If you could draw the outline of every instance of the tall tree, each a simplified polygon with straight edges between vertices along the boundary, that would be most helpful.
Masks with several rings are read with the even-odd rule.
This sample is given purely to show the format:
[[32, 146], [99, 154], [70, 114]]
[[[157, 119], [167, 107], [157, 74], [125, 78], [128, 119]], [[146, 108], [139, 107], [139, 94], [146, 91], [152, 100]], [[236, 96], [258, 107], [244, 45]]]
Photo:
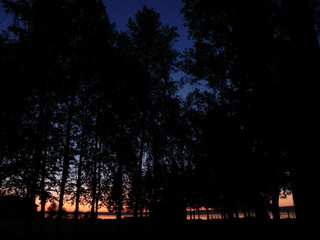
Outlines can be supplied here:
[[[28, 95], [28, 107], [29, 113], [25, 112], [25, 116], [24, 127], [30, 130], [33, 129], [34, 133], [25, 139], [33, 148], [33, 154], [25, 160], [30, 162], [30, 166], [26, 166], [26, 171], [30, 171], [30, 177], [28, 181], [28, 191], [27, 196], [32, 199], [33, 204], [39, 191], [39, 176], [43, 175], [40, 194], [43, 202], [45, 198], [44, 185], [44, 178], [46, 174], [47, 143], [48, 137], [46, 130], [49, 122], [50, 108], [52, 101], [52, 95], [55, 90], [55, 85], [58, 81], [57, 76], [60, 74], [57, 60], [61, 54], [62, 48], [56, 43], [65, 41], [65, 36], [62, 29], [58, 29], [59, 24], [54, 20], [53, 15], [57, 16], [59, 20], [63, 21], [64, 17], [61, 11], [61, 2], [57, 2], [49, 4], [44, 4], [43, 1], [3, 1], [4, 5], [10, 13], [14, 14], [14, 22], [10, 28], [11, 32], [15, 35], [18, 40], [21, 47], [21, 55], [23, 59], [21, 66], [24, 75], [22, 80], [29, 85], [30, 91]], [[42, 211], [45, 205], [42, 204]]]
[[[145, 141], [148, 147], [147, 159], [152, 160], [148, 163], [152, 170], [151, 176], [152, 185], [149, 193], [149, 203], [154, 204], [161, 199], [162, 193], [160, 192], [161, 186], [161, 172], [163, 168], [162, 162], [164, 157], [165, 146], [168, 142], [163, 134], [159, 134], [163, 131], [164, 124], [168, 115], [165, 109], [172, 104], [176, 89], [175, 84], [170, 77], [170, 73], [174, 71], [178, 54], [173, 46], [178, 36], [176, 28], [161, 24], [160, 15], [153, 10], [143, 6], [143, 9], [136, 14], [135, 19], [129, 19], [128, 25], [128, 34], [133, 46], [133, 53], [143, 67], [144, 77], [141, 84], [142, 90], [146, 91], [146, 102], [142, 103], [139, 109], [141, 112], [140, 122], [145, 125], [140, 134], [140, 146], [142, 152]], [[140, 160], [144, 153], [140, 152], [140, 157], [139, 168], [143, 167]], [[136, 176], [137, 180], [143, 176]], [[141, 174], [141, 169], [136, 172]], [[140, 184], [140, 179], [135, 183]], [[136, 189], [142, 189], [138, 185]], [[135, 197], [139, 200], [139, 196]], [[138, 195], [142, 192], [137, 192]]]
[[[96, 210], [95, 206], [98, 199], [95, 190], [97, 186], [96, 175], [96, 171], [98, 163], [98, 147], [99, 143], [97, 142], [99, 127], [101, 123], [99, 114], [102, 110], [102, 106], [103, 99], [101, 99], [104, 94], [102, 91], [106, 88], [99, 89], [100, 86], [105, 86], [105, 78], [108, 71], [108, 60], [112, 46], [111, 46], [113, 30], [113, 26], [109, 21], [104, 5], [99, 1], [91, 1], [71, 1], [67, 7], [70, 23], [70, 44], [66, 49], [68, 65], [66, 65], [67, 77], [65, 81], [65, 93], [68, 115], [65, 128], [65, 145], [63, 161], [63, 166], [59, 206], [59, 212], [63, 212], [62, 211], [64, 193], [63, 189], [69, 174], [70, 162], [70, 158], [73, 158], [70, 151], [72, 133], [80, 129], [78, 128], [72, 129], [76, 124], [73, 119], [86, 117], [86, 123], [91, 122], [97, 128], [91, 127], [88, 132], [87, 126], [79, 125], [82, 133], [77, 141], [82, 149], [76, 159], [83, 161], [84, 153], [83, 144], [89, 147], [91, 146], [84, 143], [85, 139], [89, 137], [94, 139], [86, 140], [95, 146], [95, 152], [90, 156], [93, 163], [94, 169], [92, 175], [91, 203], [92, 209], [92, 220]], [[78, 175], [77, 192], [81, 186], [80, 182], [82, 162], [78, 165]], [[89, 103], [85, 108], [83, 114], [81, 108], [78, 104], [86, 99]], [[77, 194], [77, 207], [79, 203], [79, 191]], [[89, 104], [90, 109], [87, 114]], [[77, 102], [77, 109], [75, 106]]]
[[[100, 1], [58, 1], [47, 3], [43, 1], [32, 0], [10, 1], [2, 1], [8, 12], [14, 14], [14, 22], [10, 28], [11, 36], [15, 36], [19, 48], [19, 59], [20, 66], [10, 65], [16, 68], [16, 76], [11, 76], [22, 81], [17, 86], [25, 87], [28, 92], [16, 95], [26, 99], [22, 117], [23, 121], [19, 129], [19, 137], [22, 142], [17, 152], [26, 178], [25, 182], [27, 191], [26, 195], [35, 201], [36, 195], [41, 195], [41, 207], [43, 213], [50, 189], [47, 183], [55, 187], [59, 185], [59, 211], [58, 218], [62, 217], [62, 208], [65, 201], [64, 195], [71, 186], [68, 182], [71, 163], [74, 164], [76, 146], [85, 145], [86, 138], [82, 137], [78, 140], [80, 124], [77, 118], [83, 113], [79, 113], [79, 103], [84, 100], [79, 98], [89, 96], [91, 104], [95, 104], [97, 94], [102, 95], [101, 91], [97, 91], [101, 86], [105, 86], [105, 80], [110, 52], [113, 31], [104, 7]], [[91, 111], [86, 117], [93, 119], [97, 116]], [[82, 89], [86, 89], [86, 94], [80, 95]], [[89, 137], [89, 131], [84, 131], [85, 137]], [[60, 175], [60, 184], [54, 178]], [[15, 175], [6, 170], [14, 180]], [[10, 162], [14, 162], [14, 157], [10, 155]], [[85, 153], [79, 153], [82, 158]], [[20, 120], [19, 116], [14, 118]]]
[[[225, 198], [225, 205], [231, 208], [229, 216], [233, 217], [235, 198], [240, 194], [246, 194], [258, 218], [264, 219], [268, 217], [266, 206], [267, 199], [263, 199], [267, 190], [266, 179], [271, 180], [269, 173], [263, 171], [264, 167], [268, 165], [265, 156], [257, 153], [263, 147], [270, 145], [278, 136], [277, 116], [278, 110], [276, 98], [278, 89], [276, 87], [273, 69], [274, 65], [272, 54], [272, 50], [274, 34], [273, 23], [274, 10], [272, 1], [218, 1], [199, 1], [185, 0], [185, 6], [183, 12], [190, 30], [190, 35], [195, 41], [194, 48], [187, 53], [186, 72], [197, 79], [205, 80], [214, 91], [215, 97], [219, 104], [214, 115], [208, 116], [212, 125], [220, 123], [218, 119], [224, 116], [222, 121], [223, 127], [214, 128], [207, 126], [215, 131], [212, 135], [216, 144], [211, 150], [211, 160], [216, 162], [216, 171], [220, 172], [222, 179], [223, 194]], [[264, 154], [270, 154], [271, 149], [280, 147], [274, 146], [263, 150]], [[272, 172], [283, 171], [278, 168], [275, 161]], [[239, 169], [246, 174], [239, 176]], [[230, 149], [234, 150], [235, 155], [231, 154]], [[229, 162], [228, 166], [224, 166], [225, 162]], [[213, 148], [218, 152], [212, 152]]]
[[[15, 153], [19, 151], [18, 141], [22, 145], [23, 133], [18, 130], [22, 128], [24, 111], [27, 108], [26, 101], [29, 91], [27, 86], [21, 77], [22, 71], [15, 71], [22, 60], [19, 54], [19, 43], [10, 39], [9, 34], [3, 32], [0, 36], [1, 65], [3, 66], [2, 73], [3, 84], [1, 88], [0, 96], [1, 100], [0, 111], [1, 111], [0, 124], [0, 167], [1, 171], [0, 184], [5, 184], [4, 180], [12, 174], [15, 167], [9, 159], [17, 157]], [[11, 104], [7, 104], [9, 101]]]
[[[305, 222], [312, 221], [317, 221], [317, 217], [319, 213], [319, 207], [317, 203], [319, 200], [319, 185], [318, 174], [319, 168], [316, 161], [318, 155], [316, 145], [317, 143], [315, 135], [319, 132], [318, 121], [318, 116], [316, 113], [316, 91], [314, 87], [314, 83], [319, 75], [317, 69], [320, 63], [319, 49], [319, 45], [316, 32], [313, 10], [310, 3], [315, 1], [305, 1], [297, 0], [289, 1], [283, 0], [280, 4], [280, 24], [283, 36], [282, 54], [281, 58], [284, 62], [279, 67], [280, 76], [282, 77], [282, 87], [284, 107], [286, 114], [286, 129], [289, 140], [289, 156], [292, 169], [293, 187], [293, 195], [297, 218]], [[312, 197], [309, 196], [312, 192]]]

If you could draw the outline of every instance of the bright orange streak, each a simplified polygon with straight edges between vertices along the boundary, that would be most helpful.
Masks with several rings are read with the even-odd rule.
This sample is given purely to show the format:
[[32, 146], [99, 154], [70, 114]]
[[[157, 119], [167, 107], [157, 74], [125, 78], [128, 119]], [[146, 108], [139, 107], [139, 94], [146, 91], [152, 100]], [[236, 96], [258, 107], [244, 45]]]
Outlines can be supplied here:
[[[75, 209], [75, 205], [72, 205], [68, 203], [65, 203], [63, 206], [64, 209], [69, 212], [74, 212]], [[88, 206], [79, 205], [81, 206], [79, 206], [79, 211], [82, 212], [86, 212], [91, 210], [92, 209]], [[37, 206], [38, 204], [37, 211], [39, 211], [41, 210], [40, 200], [38, 198], [36, 201]], [[46, 205], [46, 210], [48, 210], [48, 206], [49, 207], [51, 203], [49, 202], [47, 202]], [[58, 208], [58, 204], [57, 202], [57, 206]], [[102, 211], [107, 211], [105, 210], [104, 210]]]
[[[279, 202], [279, 206], [282, 207], [290, 206], [294, 206], [292, 195], [288, 195], [287, 198], [284, 199], [280, 198]], [[75, 206], [67, 203], [63, 206], [66, 211], [70, 212], [74, 212], [75, 208]], [[82, 212], [87, 212], [91, 210], [90, 206], [86, 206], [80, 205], [79, 207], [79, 211]], [[40, 200], [38, 198], [36, 201], [37, 206], [38, 205], [37, 209], [39, 212], [41, 208], [40, 204]], [[107, 209], [103, 208], [99, 210], [103, 212], [107, 212]], [[49, 208], [50, 203], [47, 203], [46, 205], [46, 209], [47, 211], [48, 206]], [[205, 210], [205, 208], [201, 208], [201, 210]]]
[[280, 207], [293, 206], [294, 206], [292, 195], [288, 195], [287, 198], [283, 199], [280, 198], [279, 203]]

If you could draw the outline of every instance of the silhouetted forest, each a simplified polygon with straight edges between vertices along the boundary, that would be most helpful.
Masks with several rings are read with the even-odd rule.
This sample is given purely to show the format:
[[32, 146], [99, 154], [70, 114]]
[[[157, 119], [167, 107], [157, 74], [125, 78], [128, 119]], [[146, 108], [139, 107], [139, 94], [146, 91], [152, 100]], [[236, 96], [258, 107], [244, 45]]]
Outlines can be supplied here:
[[[29, 225], [36, 216], [33, 206], [39, 198], [41, 219], [46, 216], [46, 207], [56, 204], [58, 230], [65, 215], [64, 203], [75, 205], [74, 219], [78, 219], [80, 205], [86, 205], [91, 207], [90, 219], [95, 220], [99, 209], [104, 208], [116, 213], [117, 219], [121, 219], [123, 211], [131, 211], [136, 218], [142, 217], [146, 210], [153, 219], [168, 218], [175, 221], [186, 219], [186, 209], [203, 207], [221, 210], [224, 219], [237, 219], [239, 211], [249, 215], [252, 211], [257, 220], [268, 220], [270, 208], [274, 222], [280, 219], [279, 197], [293, 193], [297, 221], [314, 222], [320, 217], [319, 192], [319, 147], [319, 119], [317, 99], [320, 61], [318, 36], [320, 1], [314, 0], [184, 0], [183, 14], [194, 46], [180, 53], [173, 46], [179, 39], [176, 27], [163, 24], [160, 16], [156, 11], [145, 6], [128, 22], [126, 31], [119, 31], [109, 19], [106, 7], [98, 0], [1, 0], [1, 4], [15, 20], [0, 36], [1, 85], [0, 90], [0, 196], [20, 196], [32, 200], [25, 216]], [[205, 84], [207, 91], [193, 90], [185, 99], [177, 93], [184, 84], [195, 84], [199, 82]], [[181, 79], [174, 79], [172, 74], [181, 70], [186, 75]]]

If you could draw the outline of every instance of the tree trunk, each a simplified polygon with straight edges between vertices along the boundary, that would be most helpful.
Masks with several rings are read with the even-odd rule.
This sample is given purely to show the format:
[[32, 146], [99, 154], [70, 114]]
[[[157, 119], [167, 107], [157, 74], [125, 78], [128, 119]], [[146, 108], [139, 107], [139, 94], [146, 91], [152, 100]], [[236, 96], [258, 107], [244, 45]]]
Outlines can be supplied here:
[[28, 232], [30, 231], [33, 222], [34, 214], [34, 206], [36, 199], [36, 194], [38, 186], [39, 176], [41, 168], [41, 164], [43, 145], [42, 136], [43, 138], [44, 124], [44, 112], [45, 98], [45, 94], [43, 88], [40, 94], [39, 111], [39, 115], [37, 125], [37, 130], [35, 138], [35, 152], [32, 161], [32, 171], [30, 179], [30, 189], [28, 189], [27, 195], [30, 200], [30, 204], [32, 204], [27, 210], [25, 227], [26, 227], [25, 231]]
[[262, 193], [256, 193], [253, 200], [253, 207], [255, 214], [257, 220], [261, 221], [265, 221], [269, 219], [270, 218], [266, 206], [265, 200], [261, 194]]
[[64, 150], [63, 161], [62, 177], [61, 180], [59, 198], [59, 204], [57, 218], [57, 230], [59, 234], [60, 228], [61, 220], [63, 217], [64, 212], [63, 211], [64, 199], [66, 183], [68, 178], [69, 173], [70, 157], [70, 150], [71, 136], [72, 120], [73, 114], [74, 96], [73, 96], [69, 107], [67, 123], [66, 130], [66, 134]]
[[220, 206], [220, 211], [221, 219], [226, 219], [226, 216], [224, 206]]
[[91, 196], [92, 197], [91, 204], [91, 218], [89, 218], [93, 221], [95, 218], [95, 210], [96, 196], [97, 178], [97, 160], [95, 155], [93, 165], [92, 179], [92, 183]]
[[84, 112], [82, 116], [82, 131], [81, 136], [79, 160], [78, 167], [77, 175], [76, 190], [76, 195], [75, 208], [74, 217], [77, 221], [79, 217], [79, 215], [80, 197], [81, 193], [81, 188], [82, 184], [81, 180], [82, 174], [83, 160], [85, 157], [86, 140], [86, 131], [84, 122], [87, 120], [87, 109], [85, 105], [84, 108]]
[[42, 221], [41, 225], [42, 224], [43, 226], [41, 227], [44, 227], [44, 222], [45, 214], [46, 208], [45, 210], [47, 200], [48, 198], [48, 194], [45, 189], [45, 181], [47, 173], [47, 143], [49, 127], [49, 120], [50, 116], [49, 115], [50, 111], [49, 109], [49, 105], [47, 104], [46, 108], [45, 125], [44, 130], [43, 149], [43, 156], [41, 166], [41, 173], [40, 192], [41, 193], [40, 197], [41, 211], [40, 209]]
[[313, 20], [313, 14], [309, 6], [308, 1], [302, 0], [282, 0], [283, 23], [290, 40], [288, 43], [289, 47], [287, 55], [288, 60], [286, 73], [288, 73], [285, 92], [287, 92], [286, 104], [288, 115], [289, 128], [287, 130], [290, 141], [290, 150], [292, 173], [292, 180], [293, 196], [296, 214], [297, 219], [303, 222], [313, 222], [318, 221], [318, 217], [320, 213], [320, 208], [319, 204], [320, 198], [320, 183], [318, 175], [319, 171], [318, 157], [319, 153], [316, 139], [318, 138], [319, 128], [319, 116], [316, 110], [318, 108], [317, 101], [317, 88], [314, 87], [314, 83], [319, 79], [319, 72], [318, 70], [320, 62], [319, 46]]
[[40, 210], [41, 214], [41, 218], [45, 218], [45, 209], [47, 198], [47, 194], [45, 190], [45, 184], [46, 168], [46, 164], [47, 152], [45, 149], [44, 152], [42, 165], [41, 174], [40, 191], [41, 192], [40, 201], [41, 208]]
[[94, 218], [97, 219], [98, 217], [99, 203], [101, 191], [101, 157], [101, 142], [99, 142], [98, 152], [97, 161], [96, 185], [96, 189], [95, 206], [95, 214]]
[[79, 214], [80, 196], [81, 192], [81, 188], [82, 182], [81, 184], [82, 166], [83, 158], [84, 134], [83, 134], [81, 142], [81, 147], [79, 159], [77, 175], [76, 192], [75, 210], [74, 215], [74, 219], [78, 220]]
[[[46, 168], [47, 166], [46, 161], [47, 163], [47, 151], [45, 146], [44, 149], [44, 150], [41, 173], [40, 192], [41, 193], [40, 198], [40, 203], [41, 207], [40, 211], [41, 217], [40, 229], [43, 230], [45, 229], [45, 219], [46, 209], [45, 209], [48, 196], [48, 194], [45, 189]], [[46, 135], [45, 139], [47, 139], [47, 134], [44, 135]], [[47, 129], [46, 130], [47, 132]]]
[[144, 136], [143, 132], [141, 135], [142, 135], [140, 139], [139, 159], [138, 161], [135, 179], [134, 194], [135, 201], [134, 206], [134, 211], [133, 213], [134, 217], [138, 217], [138, 212], [140, 209], [140, 218], [142, 215], [142, 210], [143, 212], [141, 201], [142, 197], [141, 194], [141, 187], [142, 169], [142, 165], [144, 149], [144, 139], [143, 134]]
[[95, 214], [95, 219], [98, 219], [99, 203], [101, 192], [101, 158], [100, 160], [101, 152], [101, 143], [100, 146], [99, 156], [98, 167], [98, 171], [97, 175], [98, 173], [97, 182], [97, 188], [96, 205], [96, 212], [95, 210], [96, 216]]
[[276, 221], [280, 220], [280, 216], [279, 201], [279, 191], [277, 187], [272, 193], [272, 212], [273, 220], [277, 220]]
[[239, 210], [236, 206], [235, 211], [235, 218], [238, 219], [239, 219]]
[[122, 156], [120, 160], [119, 158], [119, 164], [116, 176], [116, 213], [116, 218], [117, 220], [121, 220], [122, 216], [123, 200], [122, 192], [123, 182], [122, 177], [123, 171], [123, 167]]
[[125, 146], [124, 148], [125, 138], [125, 127], [123, 123], [121, 121], [120, 126], [120, 139], [118, 153], [117, 152], [118, 158], [118, 167], [115, 178], [115, 191], [116, 195], [115, 199], [116, 205], [116, 218], [117, 220], [121, 220], [122, 216], [123, 204], [123, 172], [124, 156]]
[[232, 198], [228, 196], [226, 198], [225, 196], [224, 203], [224, 211], [226, 214], [228, 220], [233, 220], [234, 218], [234, 211], [233, 207]]
[[250, 214], [249, 210], [245, 209], [243, 211], [245, 219], [246, 218], [250, 218]]

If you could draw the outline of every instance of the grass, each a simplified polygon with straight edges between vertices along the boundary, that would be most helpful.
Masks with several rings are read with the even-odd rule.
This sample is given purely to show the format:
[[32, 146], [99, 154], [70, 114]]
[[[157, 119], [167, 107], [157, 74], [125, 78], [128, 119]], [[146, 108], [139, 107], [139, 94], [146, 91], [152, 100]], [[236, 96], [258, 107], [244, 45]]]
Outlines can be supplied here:
[[222, 220], [191, 220], [180, 222], [163, 221], [159, 222], [151, 221], [151, 219], [144, 218], [142, 219], [125, 219], [120, 221], [114, 220], [97, 220], [95, 224], [90, 223], [90, 220], [86, 219], [79, 220], [77, 226], [73, 220], [62, 220], [61, 225], [61, 230], [58, 235], [56, 231], [56, 220], [47, 218], [42, 226], [40, 220], [36, 220], [28, 233], [24, 232], [23, 223], [18, 221], [14, 224], [1, 220], [1, 232], [0, 239], [4, 240], [17, 239], [48, 240], [59, 239], [106, 239], [110, 240], [117, 239], [146, 239], [150, 240], [173, 239], [193, 239], [197, 240], [206, 239], [217, 239], [221, 240], [228, 239], [269, 240], [282, 240], [286, 239], [293, 240], [303, 240], [314, 239], [312, 231], [315, 227], [305, 224], [301, 224], [293, 219], [286, 219], [276, 222], [271, 220], [266, 222], [259, 222], [254, 219], [241, 219], [232, 221]]

